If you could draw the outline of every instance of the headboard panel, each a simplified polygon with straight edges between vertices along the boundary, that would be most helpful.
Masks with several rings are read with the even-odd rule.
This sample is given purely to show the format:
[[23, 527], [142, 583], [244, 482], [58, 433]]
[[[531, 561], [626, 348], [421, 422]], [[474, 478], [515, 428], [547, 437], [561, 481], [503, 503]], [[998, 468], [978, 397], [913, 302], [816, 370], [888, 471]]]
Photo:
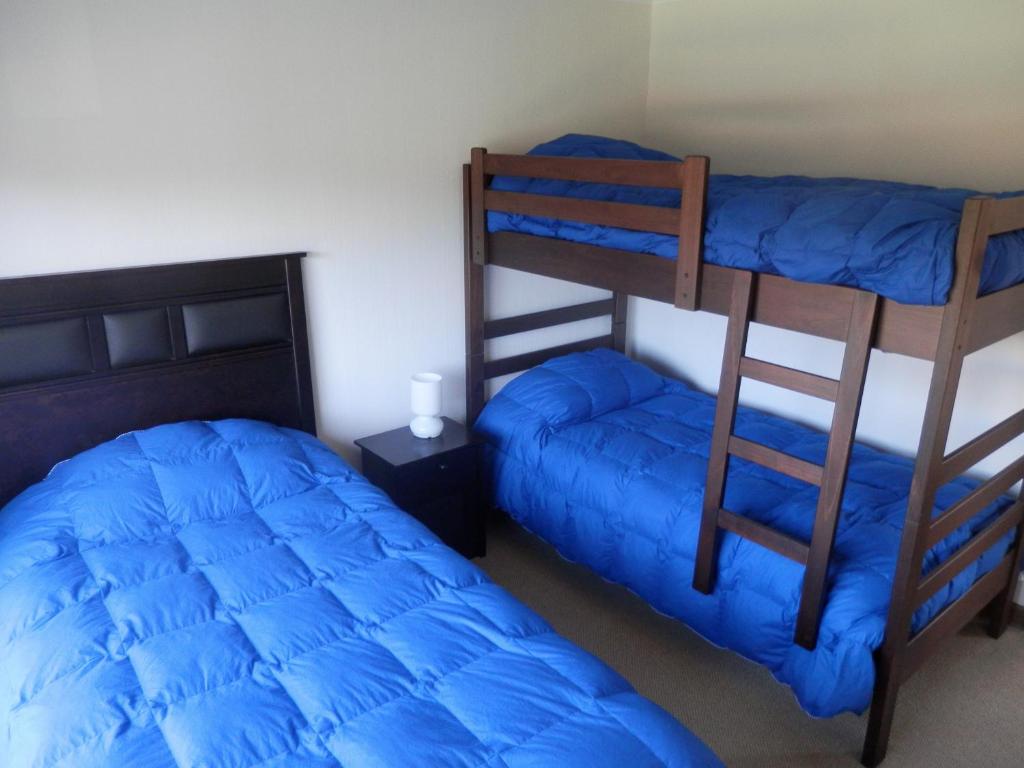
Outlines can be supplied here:
[[254, 418], [315, 433], [315, 422], [301, 266], [302, 253], [0, 280], [0, 505], [43, 476], [57, 462], [127, 431], [187, 419]]

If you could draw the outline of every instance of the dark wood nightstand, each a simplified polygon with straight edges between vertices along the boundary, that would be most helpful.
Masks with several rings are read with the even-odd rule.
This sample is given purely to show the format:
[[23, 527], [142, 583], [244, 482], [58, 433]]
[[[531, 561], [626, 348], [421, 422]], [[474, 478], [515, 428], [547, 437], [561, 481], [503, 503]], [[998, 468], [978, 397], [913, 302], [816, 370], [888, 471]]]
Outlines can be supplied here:
[[403, 509], [424, 523], [449, 546], [469, 558], [485, 555], [485, 520], [481, 481], [481, 444], [463, 425], [444, 417], [444, 429], [440, 437], [429, 439], [417, 438], [405, 427], [357, 440], [355, 444], [361, 448], [363, 473], [368, 480], [382, 489]]

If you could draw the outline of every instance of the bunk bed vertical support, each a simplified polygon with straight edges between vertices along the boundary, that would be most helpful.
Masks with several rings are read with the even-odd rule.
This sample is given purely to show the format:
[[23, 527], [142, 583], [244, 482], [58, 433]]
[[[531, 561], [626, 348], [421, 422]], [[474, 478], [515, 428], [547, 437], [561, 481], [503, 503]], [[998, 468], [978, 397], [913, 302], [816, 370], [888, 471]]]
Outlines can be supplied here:
[[[988, 633], [992, 638], [997, 639], [1001, 637], [1008, 627], [1014, 613], [1014, 599], [1020, 574], [1024, 560], [1024, 521], [1017, 528], [1017, 538], [1012, 560], [1011, 577], [1008, 584], [992, 603], [988, 626]], [[1018, 495], [1017, 505], [1024, 505], [1024, 488]]]
[[470, 196], [471, 214], [470, 229], [471, 255], [474, 263], [482, 267], [487, 263], [486, 240], [486, 222], [485, 199], [486, 177], [484, 165], [486, 154], [486, 149], [480, 147], [471, 149], [470, 180]]
[[682, 164], [680, 175], [682, 194], [680, 214], [679, 247], [676, 268], [674, 303], [676, 307], [689, 310], [699, 309], [702, 271], [704, 226], [710, 159], [704, 156], [687, 156]]
[[940, 484], [948, 434], [964, 359], [967, 352], [989, 230], [991, 198], [972, 198], [965, 202], [956, 248], [956, 274], [948, 301], [945, 306], [934, 360], [934, 364], [894, 580], [884, 643], [876, 655], [876, 681], [861, 762], [870, 768], [879, 765], [886, 755], [899, 687], [909, 673], [908, 650], [911, 638], [911, 621], [918, 603], [915, 599], [920, 581], [936, 493]]
[[694, 589], [709, 595], [713, 589], [717, 558], [717, 537], [729, 462], [729, 444], [735, 425], [740, 385], [739, 368], [745, 351], [753, 302], [755, 275], [750, 272], [738, 270], [734, 273], [728, 324], [712, 438], [709, 455], [708, 474], [704, 495], [693, 582]]
[[464, 263], [466, 369], [466, 424], [472, 427], [484, 405], [484, 266], [475, 260], [473, 228], [474, 224], [472, 186], [472, 168], [468, 164], [463, 166], [462, 179], [463, 183], [464, 243], [465, 252]]
[[614, 305], [612, 316], [612, 329], [613, 349], [625, 355], [626, 347], [627, 319], [628, 303], [628, 294], [617, 292], [613, 292], [612, 296]]

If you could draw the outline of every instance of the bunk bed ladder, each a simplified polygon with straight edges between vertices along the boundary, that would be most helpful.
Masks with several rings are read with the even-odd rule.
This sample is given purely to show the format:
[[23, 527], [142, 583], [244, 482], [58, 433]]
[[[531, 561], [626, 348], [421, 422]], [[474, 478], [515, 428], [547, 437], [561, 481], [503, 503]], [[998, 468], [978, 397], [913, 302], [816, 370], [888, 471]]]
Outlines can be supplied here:
[[[878, 295], [864, 291], [853, 291], [841, 375], [837, 380], [782, 366], [747, 356], [746, 347], [756, 289], [756, 274], [736, 270], [733, 282], [729, 318], [708, 467], [694, 577], [694, 588], [710, 595], [717, 566], [717, 537], [720, 528], [754, 541], [806, 567], [794, 641], [810, 650], [816, 646], [832, 548], [835, 537], [878, 313]], [[741, 379], [750, 378], [835, 403], [825, 463], [821, 466], [735, 435], [734, 431]], [[733, 455], [820, 487], [811, 540], [809, 544], [723, 507], [729, 462]]]

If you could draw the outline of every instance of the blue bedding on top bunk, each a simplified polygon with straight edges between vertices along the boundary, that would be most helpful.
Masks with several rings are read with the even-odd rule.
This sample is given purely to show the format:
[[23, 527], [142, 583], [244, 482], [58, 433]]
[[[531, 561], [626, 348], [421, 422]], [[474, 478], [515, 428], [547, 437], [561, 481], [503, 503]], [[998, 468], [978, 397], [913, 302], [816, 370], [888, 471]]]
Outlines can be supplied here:
[[[659, 611], [680, 619], [711, 641], [767, 666], [778, 680], [791, 686], [805, 711], [819, 717], [867, 708], [874, 680], [873, 650], [881, 645], [913, 466], [912, 461], [858, 445], [854, 449], [836, 542], [819, 642], [813, 653], [794, 644], [793, 636], [804, 568], [731, 532], [722, 534], [716, 589], [707, 597], [691, 587], [715, 401], [608, 349], [556, 358], [508, 383], [485, 407], [475, 427], [487, 440], [495, 503], [566, 556], [633, 590]], [[739, 459], [732, 459], [725, 506], [808, 542], [819, 489]], [[828, 436], [782, 419], [741, 407], [737, 421], [737, 434], [810, 461], [823, 464]], [[918, 610], [913, 623], [918, 629], [979, 577], [996, 566], [1012, 541], [1012, 532]], [[934, 568], [1010, 501], [1004, 497], [927, 553], [926, 570]], [[939, 490], [935, 514], [951, 505], [977, 483], [960, 478]]]
[[558, 636], [540, 619], [403, 512], [323, 445], [308, 435], [249, 420], [169, 425], [126, 435], [68, 460], [0, 511], [0, 758], [5, 768], [56, 766], [257, 766], [261, 768], [363, 766], [714, 766], [720, 763], [696, 738], [607, 667]]
[[[954, 246], [963, 202], [977, 192], [889, 182], [842, 178], [774, 177], [712, 175], [709, 183], [704, 258], [709, 263], [781, 275], [800, 281], [846, 285], [865, 289], [904, 303], [930, 305], [946, 303], [954, 272]], [[489, 232], [512, 231], [676, 259], [678, 250], [678, 237], [492, 211], [488, 213]], [[495, 177], [492, 189], [670, 207], [679, 207], [681, 194], [673, 190], [515, 177]], [[624, 141], [594, 136], [570, 134], [531, 149], [531, 155], [656, 160], [678, 160], [671, 155]], [[980, 285], [983, 295], [1024, 281], [1024, 230], [991, 239]]]

